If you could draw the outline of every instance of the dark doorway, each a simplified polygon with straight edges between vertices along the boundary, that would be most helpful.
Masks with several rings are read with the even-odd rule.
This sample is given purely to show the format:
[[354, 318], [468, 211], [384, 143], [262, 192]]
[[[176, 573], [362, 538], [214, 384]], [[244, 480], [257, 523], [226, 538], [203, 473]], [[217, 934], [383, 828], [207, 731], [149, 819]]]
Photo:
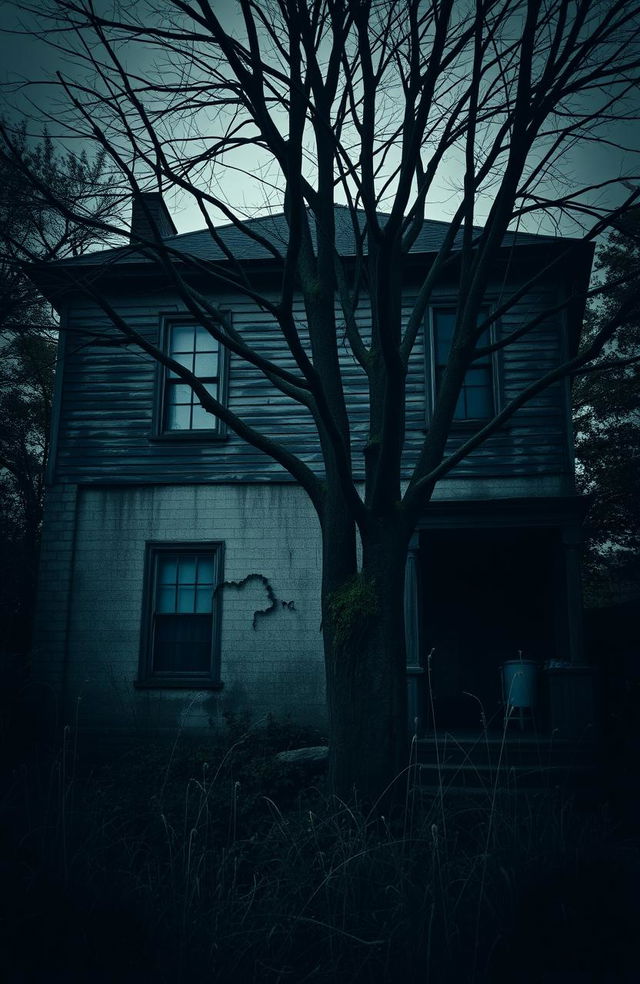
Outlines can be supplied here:
[[[490, 729], [501, 729], [503, 717], [500, 667], [504, 661], [521, 657], [542, 663], [555, 657], [555, 565], [557, 533], [550, 529], [483, 529], [423, 531], [420, 537], [420, 554], [422, 597], [422, 638], [427, 652], [433, 651], [431, 663], [431, 682], [437, 730], [454, 728], [477, 731], [485, 721]], [[433, 715], [429, 712], [429, 727], [434, 728]]]

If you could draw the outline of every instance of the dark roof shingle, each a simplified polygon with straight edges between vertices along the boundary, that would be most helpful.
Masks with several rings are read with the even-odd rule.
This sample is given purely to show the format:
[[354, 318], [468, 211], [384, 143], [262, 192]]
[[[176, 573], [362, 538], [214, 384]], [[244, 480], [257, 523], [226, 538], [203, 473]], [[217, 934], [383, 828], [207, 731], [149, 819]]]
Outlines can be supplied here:
[[[284, 212], [247, 220], [242, 229], [231, 223], [216, 228], [216, 234], [232, 256], [239, 261], [253, 261], [273, 258], [273, 254], [259, 239], [267, 240], [279, 252], [285, 252], [288, 236], [288, 228]], [[218, 262], [227, 260], [225, 252], [208, 231], [204, 229], [172, 236], [163, 240], [168, 247], [202, 261]], [[124, 246], [88, 253], [82, 256], [60, 261], [54, 265], [98, 265], [115, 263], [138, 262], [142, 259], [136, 246]], [[351, 211], [348, 207], [337, 205], [334, 209], [336, 231], [335, 240], [337, 251], [342, 256], [347, 257], [356, 255], [356, 242]], [[442, 245], [449, 226], [446, 221], [426, 219], [411, 250], [412, 254], [435, 253]], [[550, 236], [508, 231], [503, 240], [503, 246], [516, 246], [559, 242], [558, 239]], [[315, 247], [319, 231], [313, 221], [310, 229]], [[454, 240], [454, 250], [462, 246], [461, 229]], [[364, 227], [364, 211], [357, 211], [360, 230]], [[474, 233], [480, 234], [482, 228], [474, 225]]]

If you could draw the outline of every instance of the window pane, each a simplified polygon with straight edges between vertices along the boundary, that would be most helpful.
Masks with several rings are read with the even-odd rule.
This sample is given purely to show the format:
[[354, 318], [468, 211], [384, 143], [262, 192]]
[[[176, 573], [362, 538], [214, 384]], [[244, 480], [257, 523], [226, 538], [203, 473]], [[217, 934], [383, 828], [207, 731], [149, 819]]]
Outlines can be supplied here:
[[160, 584], [175, 584], [177, 580], [177, 559], [174, 557], [166, 557], [160, 556], [158, 559], [158, 579]]
[[182, 352], [193, 352], [194, 348], [194, 325], [172, 325], [170, 333], [170, 344], [169, 349], [171, 354]]
[[[454, 416], [455, 420], [476, 419], [485, 419], [491, 416], [493, 412], [492, 356], [487, 356], [470, 368], [466, 373], [462, 389], [457, 401]], [[434, 370], [436, 390], [437, 389], [448, 358], [455, 326], [456, 308], [443, 308], [433, 311], [435, 365]], [[485, 329], [477, 344], [478, 348], [491, 344], [490, 329]], [[489, 309], [485, 307], [478, 313], [478, 324], [487, 318]]]
[[198, 587], [196, 591], [196, 602], [195, 609], [197, 613], [208, 613], [212, 611], [212, 603], [213, 589], [212, 585], [204, 587]]
[[212, 352], [208, 353], [202, 353], [195, 356], [195, 372], [198, 377], [215, 377], [218, 373], [218, 357], [217, 352]]
[[195, 591], [194, 587], [178, 587], [177, 594], [177, 613], [192, 613], [195, 609]]
[[[179, 353], [172, 356], [180, 365], [193, 372], [193, 364], [194, 356], [190, 353]], [[169, 371], [168, 375], [170, 379], [174, 379], [179, 378], [175, 372]]]
[[195, 584], [196, 580], [196, 556], [181, 556], [179, 560], [179, 568], [178, 581], [180, 585]]
[[203, 326], [199, 325], [196, 328], [196, 351], [201, 352], [210, 351], [217, 351], [218, 347], [218, 343]]
[[167, 414], [167, 428], [170, 430], [186, 430], [190, 429], [191, 406], [177, 405], [179, 406], [169, 406]]
[[[186, 556], [178, 558], [162, 558], [159, 562], [161, 566], [156, 608], [159, 613], [177, 612], [182, 613], [191, 613], [195, 611], [209, 614], [212, 610], [212, 601], [214, 574], [214, 563], [212, 557]], [[169, 580], [177, 578], [179, 585], [176, 598], [176, 592]], [[199, 589], [194, 590], [196, 583]]]
[[175, 586], [159, 586], [158, 590], [157, 605], [157, 611], [160, 613], [170, 613], [175, 612], [175, 597], [176, 591]]
[[182, 404], [189, 405], [192, 401], [192, 395], [193, 391], [189, 385], [179, 383], [181, 384], [172, 384], [168, 386], [167, 393], [167, 399], [169, 404]]
[[487, 388], [490, 384], [490, 373], [488, 367], [479, 366], [481, 367], [468, 370], [465, 376], [465, 386], [473, 386]]
[[193, 409], [192, 424], [192, 429], [213, 429], [216, 425], [216, 418], [203, 409], [199, 403], [194, 405]]
[[450, 343], [445, 344], [436, 340], [435, 347], [435, 352], [436, 364], [442, 371], [446, 367], [448, 360], [450, 348]]
[[174, 675], [179, 678], [181, 674], [186, 678], [191, 674], [210, 675], [212, 666], [214, 591], [216, 570], [215, 553], [213, 549], [206, 553], [197, 548], [185, 551], [156, 552], [156, 586], [151, 631], [151, 673]]
[[158, 615], [155, 621], [153, 660], [153, 671], [158, 672], [208, 672], [211, 664], [211, 618], [207, 615], [195, 615]]
[[214, 563], [213, 558], [207, 557], [198, 557], [198, 568], [197, 581], [199, 585], [212, 585], [214, 578]]
[[467, 418], [465, 396], [464, 388], [459, 395], [456, 405], [454, 413], [454, 419], [458, 420]]
[[190, 646], [189, 661], [189, 670], [193, 672], [207, 672], [211, 666], [211, 641], [209, 637], [205, 640], [201, 640], [193, 641]]
[[450, 343], [452, 339], [455, 326], [456, 315], [454, 309], [442, 309], [435, 312], [435, 320], [436, 334], [439, 340]]
[[473, 387], [466, 389], [467, 416], [470, 418], [476, 418], [485, 419], [491, 417], [493, 410], [491, 404], [490, 392], [488, 388]]
[[[174, 324], [169, 327], [167, 343], [169, 354], [180, 364], [204, 381], [210, 394], [218, 399], [220, 394], [219, 390], [218, 377], [221, 369], [220, 360], [220, 345], [203, 326], [192, 324]], [[199, 407], [199, 401], [186, 384], [179, 382], [180, 376], [169, 369], [165, 373], [164, 416], [163, 427], [166, 431], [215, 430], [219, 423]], [[173, 409], [181, 404], [186, 409], [180, 410]]]
[[447, 362], [455, 325], [455, 311], [439, 310], [434, 313], [434, 344], [436, 365], [445, 366]]
[[[446, 362], [453, 336], [455, 326], [456, 314], [454, 309], [441, 309], [434, 312], [434, 327], [436, 354], [437, 362], [442, 365]], [[481, 335], [476, 347], [483, 347], [490, 344], [490, 332], [487, 328]], [[484, 321], [488, 314], [488, 309], [482, 309], [478, 316], [478, 323]]]

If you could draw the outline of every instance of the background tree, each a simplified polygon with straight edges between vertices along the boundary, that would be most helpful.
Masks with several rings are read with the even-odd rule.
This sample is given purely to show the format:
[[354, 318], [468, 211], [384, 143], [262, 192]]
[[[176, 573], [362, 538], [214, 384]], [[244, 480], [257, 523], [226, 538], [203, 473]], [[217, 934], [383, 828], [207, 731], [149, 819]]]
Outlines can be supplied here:
[[632, 302], [624, 322], [607, 348], [602, 371], [585, 373], [577, 378], [573, 390], [579, 489], [591, 498], [586, 524], [588, 536], [585, 571], [588, 602], [593, 605], [612, 604], [623, 600], [640, 587], [640, 371], [640, 304], [637, 299], [637, 282], [640, 275], [640, 214], [636, 208], [627, 215], [599, 252], [597, 266], [603, 278], [606, 290], [600, 303], [591, 305], [585, 329], [586, 336], [591, 337], [614, 311], [629, 298]]
[[[42, 513], [54, 371], [57, 320], [49, 303], [38, 293], [24, 271], [24, 261], [39, 258], [46, 261], [80, 253], [99, 238], [93, 230], [70, 220], [68, 210], [89, 210], [97, 218], [111, 213], [113, 202], [102, 180], [103, 154], [91, 164], [86, 155], [58, 154], [49, 136], [29, 142], [24, 123], [11, 128], [13, 155], [0, 155], [0, 611], [2, 651], [5, 658], [20, 657], [15, 669], [24, 668], [23, 658], [28, 651], [36, 583], [38, 547]], [[52, 197], [64, 204], [64, 211], [51, 205]], [[35, 180], [43, 187], [39, 193], [34, 184]]]
[[[483, 332], [547, 275], [572, 261], [584, 244], [571, 242], [518, 289], [506, 290], [489, 317], [480, 314], [506, 229], [575, 220], [570, 229], [584, 240], [593, 239], [610, 221], [606, 192], [621, 180], [619, 132], [638, 117], [633, 99], [638, 81], [640, 25], [637, 3], [626, 0], [481, 0], [463, 5], [452, 0], [276, 0], [267, 4], [246, 0], [220, 8], [206, 0], [135, 3], [126, 10], [83, 0], [53, 0], [39, 16], [42, 33], [68, 46], [58, 86], [65, 103], [55, 106], [56, 124], [97, 143], [108, 158], [112, 181], [133, 194], [152, 187], [179, 192], [193, 203], [219, 247], [215, 224], [222, 216], [281, 264], [280, 288], [267, 292], [234, 254], [223, 267], [175, 253], [154, 228], [135, 244], [156, 261], [190, 313], [235, 354], [260, 369], [281, 392], [305, 407], [316, 426], [324, 466], [316, 472], [275, 437], [259, 431], [213, 398], [196, 378], [137, 332], [88, 279], [78, 286], [98, 303], [120, 333], [190, 384], [204, 407], [252, 445], [275, 458], [308, 493], [320, 521], [323, 550], [322, 603], [333, 781], [337, 791], [378, 794], [405, 762], [406, 697], [403, 610], [404, 560], [409, 539], [439, 480], [541, 390], [592, 361], [625, 318], [630, 302], [623, 298], [576, 355], [529, 386], [452, 451], [446, 445], [464, 377], [474, 360], [521, 337], [537, 323], [535, 319], [489, 347], [480, 342]], [[455, 282], [459, 300], [453, 341], [427, 433], [406, 489], [401, 484], [407, 368], [433, 292], [445, 276]], [[291, 369], [272, 363], [227, 322], [213, 300], [220, 286], [240, 291], [278, 324], [291, 353]], [[450, 228], [417, 288], [411, 311], [403, 311], [403, 270], [426, 217], [446, 186], [450, 197]], [[354, 480], [355, 456], [339, 350], [344, 338], [369, 388], [369, 431], [364, 456], [364, 494]], [[248, 206], [286, 210], [289, 242], [275, 245], [247, 224], [232, 198], [247, 194], [247, 179], [258, 189]], [[359, 251], [354, 264], [340, 255], [334, 203], [346, 205]], [[581, 175], [579, 155], [618, 147], [606, 174]], [[305, 317], [293, 313], [296, 293], [302, 296]], [[618, 212], [639, 196], [617, 196]], [[241, 172], [242, 192], [225, 181]], [[13, 142], [4, 128], [5, 154], [13, 155]], [[94, 229], [117, 228], [93, 221]], [[62, 211], [76, 222], [76, 209]]]

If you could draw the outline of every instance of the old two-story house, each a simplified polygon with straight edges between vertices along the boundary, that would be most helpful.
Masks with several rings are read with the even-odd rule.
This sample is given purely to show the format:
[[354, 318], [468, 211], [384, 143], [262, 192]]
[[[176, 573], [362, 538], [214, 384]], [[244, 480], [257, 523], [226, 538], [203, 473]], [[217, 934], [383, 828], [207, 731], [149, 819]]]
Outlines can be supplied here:
[[[308, 498], [280, 466], [204, 412], [191, 390], [151, 357], [125, 342], [94, 297], [97, 290], [135, 329], [193, 371], [231, 408], [319, 469], [321, 458], [310, 416], [271, 385], [258, 370], [231, 355], [189, 316], [160, 266], [132, 246], [98, 252], [33, 269], [32, 277], [61, 313], [58, 370], [41, 564], [39, 615], [34, 652], [34, 675], [84, 727], [115, 731], [217, 728], [226, 712], [249, 712], [255, 721], [270, 713], [323, 726], [325, 711], [320, 605], [320, 540], [318, 523]], [[572, 736], [589, 728], [594, 718], [592, 678], [582, 656], [580, 571], [581, 503], [575, 492], [569, 383], [566, 379], [539, 393], [441, 481], [414, 534], [407, 560], [406, 619], [410, 716], [422, 729], [478, 729], [482, 717], [491, 724], [504, 719], [503, 663], [520, 658], [534, 664], [536, 704], [523, 726]], [[496, 305], [556, 256], [567, 254], [490, 329], [494, 340], [545, 310], [551, 312], [530, 331], [474, 364], [463, 385], [450, 440], [451, 447], [576, 348], [583, 310], [579, 297], [588, 280], [593, 251], [547, 237], [510, 232], [505, 238], [485, 307]], [[280, 331], [254, 303], [215, 277], [229, 259], [207, 231], [178, 235], [159, 195], [145, 198], [172, 250], [200, 260], [202, 290], [227, 312], [246, 340], [272, 359], [287, 361]], [[433, 398], [447, 353], [457, 301], [454, 282], [444, 279], [433, 296], [408, 374], [406, 476], [429, 424]], [[231, 225], [217, 229], [220, 240], [264, 291], [279, 273], [273, 255]], [[405, 268], [408, 306], [422, 270], [447, 233], [446, 223], [426, 221]], [[366, 442], [366, 389], [364, 377], [345, 349], [345, 369], [356, 454]], [[288, 232], [282, 214], [250, 222], [260, 235], [282, 245]], [[350, 214], [337, 207], [338, 249], [347, 260], [355, 250]], [[144, 234], [145, 211], [134, 205], [134, 234]]]

